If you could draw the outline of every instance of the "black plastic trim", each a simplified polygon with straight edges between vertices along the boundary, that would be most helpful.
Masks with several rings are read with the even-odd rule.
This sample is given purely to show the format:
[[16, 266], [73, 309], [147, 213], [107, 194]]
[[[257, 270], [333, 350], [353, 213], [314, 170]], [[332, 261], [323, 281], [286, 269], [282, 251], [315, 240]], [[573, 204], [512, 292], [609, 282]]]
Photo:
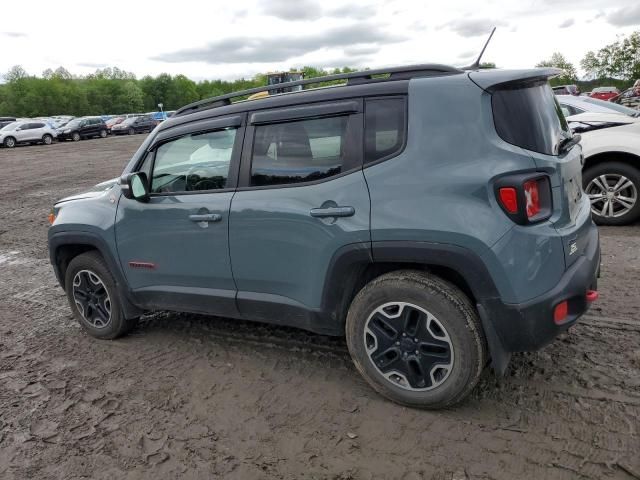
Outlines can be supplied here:
[[328, 103], [324, 103], [307, 106], [294, 107], [263, 111], [250, 114], [249, 121], [250, 125], [260, 125], [293, 121], [312, 118], [319, 118], [329, 116], [347, 115], [361, 111], [361, 102], [352, 100], [347, 101]]

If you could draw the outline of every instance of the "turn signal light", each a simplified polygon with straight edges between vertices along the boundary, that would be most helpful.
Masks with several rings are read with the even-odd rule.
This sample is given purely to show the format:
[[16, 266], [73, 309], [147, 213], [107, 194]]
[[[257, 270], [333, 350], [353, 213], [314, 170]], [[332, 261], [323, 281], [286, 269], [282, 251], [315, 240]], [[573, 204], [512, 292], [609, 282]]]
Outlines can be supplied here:
[[559, 325], [563, 323], [566, 319], [568, 315], [568, 302], [566, 300], [556, 305], [554, 309], [554, 322]]
[[521, 225], [527, 225], [540, 222], [549, 218], [552, 213], [552, 196], [549, 176], [542, 173], [525, 173], [501, 177], [495, 181], [494, 191], [500, 206], [510, 219]]

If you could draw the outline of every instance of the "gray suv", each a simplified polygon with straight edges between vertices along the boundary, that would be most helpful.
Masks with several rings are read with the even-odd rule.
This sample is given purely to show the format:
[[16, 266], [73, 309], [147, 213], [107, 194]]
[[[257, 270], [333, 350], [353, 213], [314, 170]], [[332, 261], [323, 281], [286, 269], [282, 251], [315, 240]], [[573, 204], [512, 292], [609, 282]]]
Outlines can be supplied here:
[[596, 298], [600, 256], [598, 232], [590, 217], [590, 203], [581, 188], [581, 148], [569, 129], [547, 80], [557, 69], [466, 71], [439, 65], [419, 65], [289, 82], [288, 87], [344, 79], [346, 84], [231, 102], [275, 87], [261, 87], [197, 102], [180, 109], [147, 137], [119, 178], [98, 185], [90, 191], [58, 201], [50, 217], [49, 244], [51, 263], [80, 324], [94, 338], [113, 339], [127, 332], [143, 312], [157, 310], [193, 312], [293, 326], [327, 335], [344, 335], [356, 367], [373, 388], [390, 399], [409, 406], [443, 408], [460, 401], [471, 391], [487, 364], [503, 374], [512, 352], [537, 350], [574, 324]]

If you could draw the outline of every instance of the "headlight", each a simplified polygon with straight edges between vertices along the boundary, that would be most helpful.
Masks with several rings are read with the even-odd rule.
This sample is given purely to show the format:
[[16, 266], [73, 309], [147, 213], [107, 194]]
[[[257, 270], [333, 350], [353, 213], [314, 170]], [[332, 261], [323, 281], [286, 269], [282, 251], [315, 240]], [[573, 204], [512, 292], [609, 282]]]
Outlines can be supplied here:
[[69, 129], [67, 129], [62, 132], [66, 134], [71, 132], [71, 130]]

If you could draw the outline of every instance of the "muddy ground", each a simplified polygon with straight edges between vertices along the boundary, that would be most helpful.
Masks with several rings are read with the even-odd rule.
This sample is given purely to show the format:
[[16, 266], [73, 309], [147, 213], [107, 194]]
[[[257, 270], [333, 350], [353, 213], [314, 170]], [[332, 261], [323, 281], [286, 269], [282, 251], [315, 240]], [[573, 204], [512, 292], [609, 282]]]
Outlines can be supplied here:
[[131, 335], [116, 341], [99, 341], [86, 336], [76, 324], [49, 265], [46, 245], [47, 215], [54, 200], [117, 175], [144, 137], [137, 136], [0, 150], [0, 448], [0, 479], [209, 479], [213, 478], [358, 479], [485, 479], [613, 479], [640, 478], [640, 226], [601, 229], [603, 256], [600, 300], [583, 322], [540, 352], [515, 356], [505, 379], [499, 382], [487, 372], [469, 400], [458, 408], [438, 413], [403, 408], [381, 398], [366, 385], [352, 366], [344, 342], [292, 329], [201, 316], [160, 313], [146, 317]]

